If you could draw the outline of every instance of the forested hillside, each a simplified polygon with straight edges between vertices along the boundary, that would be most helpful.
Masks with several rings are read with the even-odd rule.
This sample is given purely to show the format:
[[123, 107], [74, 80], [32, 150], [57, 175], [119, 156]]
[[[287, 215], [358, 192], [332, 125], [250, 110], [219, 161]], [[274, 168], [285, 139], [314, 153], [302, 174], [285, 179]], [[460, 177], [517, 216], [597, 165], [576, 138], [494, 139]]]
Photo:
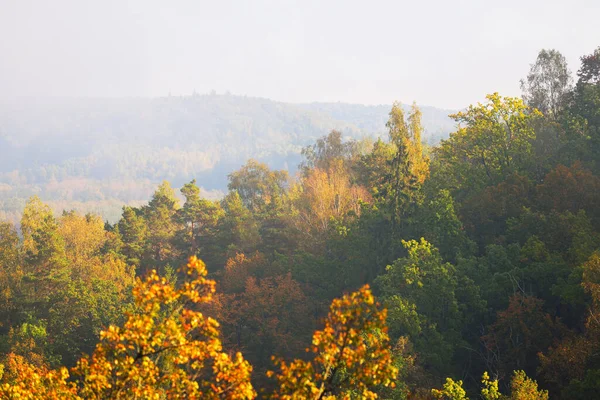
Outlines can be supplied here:
[[[368, 142], [335, 130], [303, 146], [297, 177], [252, 158], [228, 175], [227, 193], [222, 200], [207, 199], [193, 178], [176, 191], [167, 180], [157, 186], [148, 203], [124, 207], [116, 223], [105, 223], [96, 215], [66, 211], [56, 214], [39, 197], [31, 197], [23, 209], [19, 233], [11, 222], [0, 223], [0, 398], [127, 399], [131, 398], [274, 399], [597, 399], [600, 385], [600, 47], [582, 58], [573, 81], [563, 56], [555, 50], [542, 50], [522, 82], [523, 98], [488, 94], [484, 100], [450, 116], [458, 128], [432, 148], [424, 145], [423, 111], [394, 104], [387, 114], [384, 138]], [[208, 99], [203, 97], [161, 101], [182, 104]], [[341, 118], [343, 112], [333, 105], [311, 105], [324, 108]], [[179, 138], [182, 148], [193, 133]], [[235, 154], [246, 155], [242, 141]], [[361, 118], [347, 119], [360, 128]], [[172, 136], [164, 135], [165, 147]]]
[[[344, 104], [316, 104], [297, 105], [241, 96], [209, 94], [151, 99], [18, 99], [0, 102], [0, 216], [17, 222], [28, 197], [36, 194], [51, 204], [54, 210], [75, 208], [83, 212], [94, 212], [113, 222], [117, 219], [123, 204], [138, 205], [148, 200], [156, 186], [165, 178], [178, 187], [193, 178], [215, 199], [226, 190], [227, 174], [240, 167], [246, 159], [253, 158], [266, 163], [272, 168], [288, 170], [293, 174], [300, 159], [300, 149], [333, 129], [341, 130], [346, 138], [377, 137], [385, 133], [388, 107]], [[435, 141], [450, 134], [454, 126], [446, 111], [428, 107], [424, 115], [425, 139]]]

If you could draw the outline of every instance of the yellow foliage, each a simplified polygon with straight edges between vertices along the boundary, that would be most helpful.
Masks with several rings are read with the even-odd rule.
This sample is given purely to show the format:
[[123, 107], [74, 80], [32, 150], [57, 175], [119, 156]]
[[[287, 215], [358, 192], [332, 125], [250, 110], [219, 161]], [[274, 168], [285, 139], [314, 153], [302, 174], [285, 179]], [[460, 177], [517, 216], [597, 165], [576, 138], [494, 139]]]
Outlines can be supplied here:
[[378, 398], [372, 389], [377, 386], [394, 386], [393, 380], [397, 377], [398, 371], [393, 365], [387, 330], [385, 325], [386, 311], [380, 310], [368, 286], [367, 284], [360, 290], [333, 301], [323, 329], [314, 333], [311, 351], [316, 355], [311, 362], [297, 359], [289, 363], [279, 359], [275, 360], [280, 369], [279, 374], [269, 371], [268, 375], [276, 377], [279, 387], [278, 392], [271, 396], [275, 399], [291, 400], [296, 399], [349, 399], [352, 394], [359, 394], [360, 398], [369, 399]]
[[187, 265], [186, 273], [191, 279], [185, 282], [178, 288], [152, 271], [145, 280], [139, 280], [133, 291], [138, 312], [129, 315], [123, 327], [111, 326], [101, 333], [101, 340], [92, 356], [82, 358], [74, 370], [75, 374], [83, 377], [82, 395], [88, 398], [112, 398], [116, 399], [141, 398], [175, 398], [179, 397], [208, 399], [217, 398], [240, 399], [253, 398], [255, 393], [250, 382], [251, 367], [238, 352], [233, 358], [223, 351], [219, 335], [219, 323], [194, 309], [195, 304], [210, 302], [215, 290], [215, 282], [206, 278], [206, 269], [203, 262], [192, 256]]
[[50, 370], [44, 366], [37, 367], [29, 363], [22, 357], [12, 353], [7, 355], [4, 364], [0, 364], [0, 376], [2, 380], [0, 384], [0, 398], [5, 399], [35, 400], [40, 399], [56, 400], [61, 399], [82, 399], [77, 394], [77, 387], [72, 383], [67, 382], [69, 374], [66, 368], [61, 368], [57, 370]]
[[78, 214], [74, 212], [64, 214], [60, 219], [58, 231], [65, 242], [65, 250], [70, 264], [79, 267], [88, 260], [99, 252], [106, 241], [106, 234], [102, 220], [99, 216], [92, 215], [84, 216]]
[[[101, 339], [92, 355], [81, 358], [70, 375], [66, 367], [51, 371], [42, 363], [32, 364], [19, 355], [10, 354], [0, 369], [0, 398], [15, 399], [173, 399], [177, 398], [200, 399], [251, 399], [257, 397], [249, 378], [253, 367], [238, 353], [232, 356], [223, 350], [217, 321], [197, 311], [201, 305], [213, 301], [215, 282], [206, 278], [207, 271], [203, 262], [192, 256], [184, 270], [188, 278], [178, 287], [153, 271], [144, 280], [138, 279], [133, 290], [136, 311], [129, 314], [122, 327], [112, 326], [101, 332]], [[295, 360], [288, 364], [279, 360], [280, 373], [276, 377], [280, 389], [272, 397], [278, 399], [346, 399], [357, 397], [374, 400], [377, 396], [373, 389], [379, 386], [393, 387], [399, 370], [394, 366], [385, 323], [386, 311], [380, 309], [367, 285], [358, 291], [333, 301], [324, 328], [314, 333], [311, 350], [314, 354], [313, 361]]]
[[361, 212], [361, 202], [368, 202], [372, 199], [365, 187], [351, 184], [349, 174], [344, 168], [342, 160], [334, 160], [327, 171], [317, 168], [310, 170], [300, 183], [291, 189], [291, 193], [296, 211], [294, 221], [295, 226], [301, 231], [310, 235], [318, 235], [326, 232], [332, 219], [341, 220], [350, 214], [359, 216]]

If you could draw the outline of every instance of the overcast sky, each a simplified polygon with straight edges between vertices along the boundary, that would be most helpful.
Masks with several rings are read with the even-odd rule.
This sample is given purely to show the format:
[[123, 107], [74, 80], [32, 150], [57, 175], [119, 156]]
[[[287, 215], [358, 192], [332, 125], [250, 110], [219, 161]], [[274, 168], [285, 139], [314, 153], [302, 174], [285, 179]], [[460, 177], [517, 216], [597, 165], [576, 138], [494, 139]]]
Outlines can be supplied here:
[[395, 100], [449, 108], [459, 108], [482, 99], [486, 93], [497, 91], [505, 95], [520, 95], [518, 80], [525, 76], [540, 48], [555, 48], [566, 56], [574, 74], [578, 68], [580, 56], [591, 52], [600, 45], [600, 0], [410, 1], [329, 1], [325, 0], [171, 1], [0, 0], [0, 96], [100, 96], [104, 97], [188, 95], [193, 92], [206, 93], [212, 90], [292, 102], [335, 101], [370, 104], [389, 104]]

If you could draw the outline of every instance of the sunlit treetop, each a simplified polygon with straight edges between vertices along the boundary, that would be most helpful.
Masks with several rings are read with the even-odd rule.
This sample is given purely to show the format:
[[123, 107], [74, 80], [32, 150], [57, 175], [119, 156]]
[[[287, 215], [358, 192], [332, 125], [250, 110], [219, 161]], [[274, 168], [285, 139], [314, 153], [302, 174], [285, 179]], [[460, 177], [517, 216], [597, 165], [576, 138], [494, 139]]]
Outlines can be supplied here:
[[374, 390], [378, 386], [393, 386], [398, 373], [397, 368], [393, 365], [391, 349], [385, 325], [386, 311], [380, 309], [367, 285], [355, 292], [333, 301], [323, 329], [314, 333], [311, 348], [306, 350], [315, 354], [313, 361], [306, 361], [297, 359], [289, 363], [279, 359], [275, 360], [280, 369], [278, 373], [270, 371], [268, 376], [275, 376], [279, 386], [278, 391], [271, 397], [275, 399], [345, 399], [356, 398], [371, 399], [378, 398]]

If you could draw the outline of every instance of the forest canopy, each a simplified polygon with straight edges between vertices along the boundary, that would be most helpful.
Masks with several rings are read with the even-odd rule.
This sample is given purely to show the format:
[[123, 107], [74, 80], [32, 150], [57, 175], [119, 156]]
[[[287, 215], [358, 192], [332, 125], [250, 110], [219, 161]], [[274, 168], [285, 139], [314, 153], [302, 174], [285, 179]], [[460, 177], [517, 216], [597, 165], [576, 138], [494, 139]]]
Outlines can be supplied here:
[[557, 50], [542, 50], [522, 82], [522, 98], [488, 94], [484, 101], [450, 115], [458, 127], [436, 146], [424, 142], [423, 110], [394, 103], [389, 111], [385, 136], [372, 141], [346, 137], [338, 129], [304, 146], [296, 175], [250, 158], [241, 168], [229, 174], [227, 192], [221, 200], [209, 199], [194, 178], [175, 189], [165, 180], [146, 203], [124, 206], [118, 220], [106, 223], [98, 215], [66, 210], [58, 215], [36, 195], [28, 199], [18, 224], [0, 221], [0, 398], [121, 399], [129, 398], [276, 399], [591, 399], [600, 391], [600, 169], [600, 47], [582, 58], [574, 80], [563, 56]]

